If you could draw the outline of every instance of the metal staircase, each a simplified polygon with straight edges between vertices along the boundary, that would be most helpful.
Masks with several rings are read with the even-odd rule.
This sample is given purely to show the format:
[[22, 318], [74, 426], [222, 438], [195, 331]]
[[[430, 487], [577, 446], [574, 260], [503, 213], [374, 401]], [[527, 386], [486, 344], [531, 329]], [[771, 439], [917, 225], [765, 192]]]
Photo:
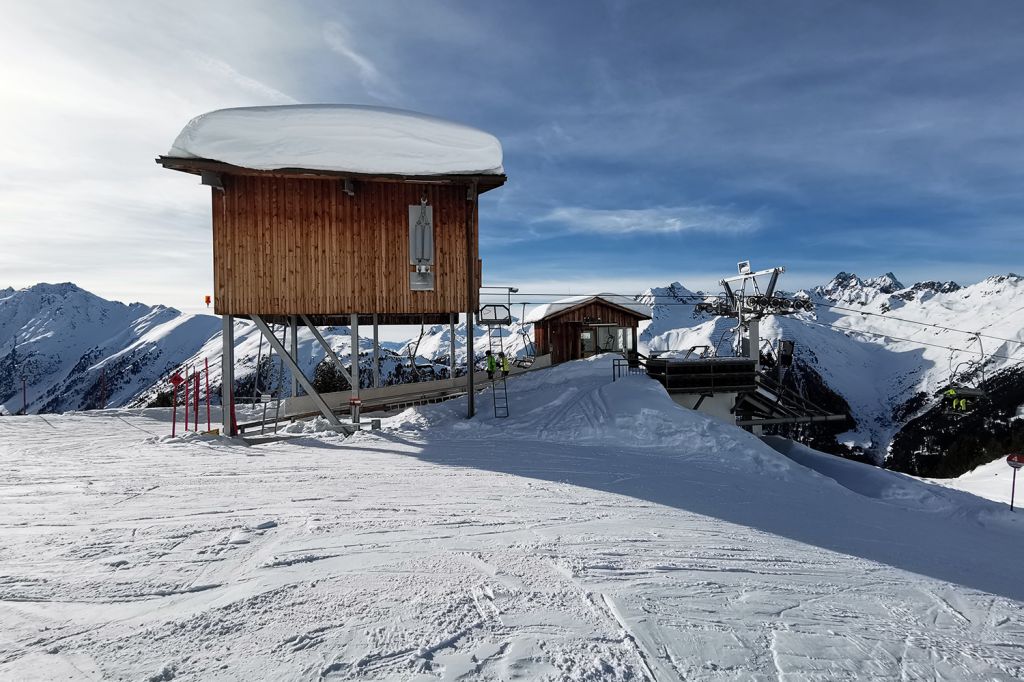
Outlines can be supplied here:
[[503, 344], [502, 326], [498, 324], [488, 324], [488, 346], [496, 363], [495, 377], [491, 380], [494, 414], [495, 418], [507, 418], [509, 414], [508, 399], [506, 381], [502, 371], [500, 353], [504, 353]]
[[511, 315], [507, 306], [501, 305], [486, 305], [481, 308], [478, 318], [480, 323], [487, 326], [488, 340], [488, 349], [495, 360], [496, 365], [495, 376], [491, 380], [494, 415], [495, 418], [507, 418], [509, 414], [509, 407], [506, 380], [502, 371], [500, 355], [504, 353], [503, 340], [503, 327], [511, 323]]

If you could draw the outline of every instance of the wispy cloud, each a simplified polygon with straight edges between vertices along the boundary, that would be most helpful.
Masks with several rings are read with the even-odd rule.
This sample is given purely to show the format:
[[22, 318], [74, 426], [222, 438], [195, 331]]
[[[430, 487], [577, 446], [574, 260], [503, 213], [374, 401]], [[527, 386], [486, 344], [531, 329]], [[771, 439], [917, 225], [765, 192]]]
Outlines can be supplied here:
[[612, 236], [619, 235], [623, 236], [640, 233], [665, 234], [688, 232], [721, 233], [743, 233], [759, 230], [763, 223], [758, 215], [740, 213], [730, 209], [707, 206], [672, 206], [640, 209], [595, 209], [579, 207], [557, 207], [534, 221], [562, 226], [569, 232], [589, 233]]
[[225, 61], [192, 50], [189, 55], [200, 68], [216, 78], [225, 80], [245, 91], [250, 92], [270, 104], [297, 104], [298, 100], [258, 80], [242, 74]]
[[332, 21], [325, 24], [323, 28], [323, 37], [326, 44], [331, 51], [345, 58], [355, 66], [361, 83], [373, 94], [383, 99], [394, 98], [397, 94], [397, 87], [385, 76], [372, 59], [356, 49], [354, 42], [348, 29], [341, 23]]

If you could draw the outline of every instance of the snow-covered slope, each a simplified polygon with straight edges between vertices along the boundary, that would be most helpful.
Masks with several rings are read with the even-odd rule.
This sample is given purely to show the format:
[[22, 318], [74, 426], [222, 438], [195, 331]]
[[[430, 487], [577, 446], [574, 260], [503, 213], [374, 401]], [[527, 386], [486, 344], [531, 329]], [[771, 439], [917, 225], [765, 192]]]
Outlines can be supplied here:
[[656, 383], [635, 376], [611, 383], [608, 356], [531, 373], [510, 379], [511, 418], [493, 419], [482, 395], [480, 415], [468, 421], [459, 402], [422, 407], [385, 420], [384, 429], [343, 439], [333, 432], [248, 447], [213, 438], [167, 439], [167, 410], [122, 410], [0, 420], [0, 464], [10, 492], [0, 498], [3, 577], [0, 581], [0, 679], [144, 679], [611, 680], [1012, 680], [1024, 676], [1024, 585], [1012, 567], [1024, 560], [1024, 520], [991, 501], [796, 447], [779, 453], [745, 432], [676, 406]]
[[[980, 466], [956, 478], [946, 479], [935, 479], [935, 483], [951, 488], [968, 492], [983, 498], [1003, 503], [1009, 504], [1013, 487], [1013, 470], [1007, 463], [1003, 456], [995, 460]], [[1017, 472], [1017, 483], [1015, 499], [1015, 503], [1018, 508], [1024, 507], [1024, 469]]]
[[23, 409], [22, 376], [25, 380], [29, 412], [47, 412], [123, 405], [153, 385], [169, 370], [191, 355], [217, 331], [220, 321], [212, 316], [184, 314], [172, 308], [134, 303], [127, 305], [102, 299], [70, 283], [40, 284], [22, 290], [4, 289], [0, 295], [0, 403], [12, 413]]

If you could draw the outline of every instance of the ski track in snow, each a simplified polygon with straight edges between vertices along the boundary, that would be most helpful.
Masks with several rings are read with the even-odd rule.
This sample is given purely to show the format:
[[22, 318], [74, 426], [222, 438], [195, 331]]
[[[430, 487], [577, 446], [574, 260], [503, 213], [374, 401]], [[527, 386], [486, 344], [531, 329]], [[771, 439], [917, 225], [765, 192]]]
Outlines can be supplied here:
[[[561, 421], [584, 435], [617, 426], [614, 394], [578, 389], [550, 411], [536, 413], [532, 438], [524, 420], [510, 420], [504, 440], [486, 419], [478, 431], [397, 429], [342, 439], [311, 439], [244, 447], [214, 439], [160, 444], [129, 427], [162, 434], [168, 425], [144, 411], [54, 416], [0, 419], [0, 462], [7, 474], [0, 487], [0, 679], [143, 679], [618, 680], [714, 680], [1017, 679], [1024, 675], [1024, 615], [1018, 601], [687, 510], [686, 499], [702, 493], [730, 497], [729, 504], [772, 503], [732, 487], [713, 457], [676, 462], [659, 451], [551, 442]], [[681, 502], [661, 505], [639, 492], [669, 478]], [[801, 480], [793, 469], [763, 469], [779, 481]]]

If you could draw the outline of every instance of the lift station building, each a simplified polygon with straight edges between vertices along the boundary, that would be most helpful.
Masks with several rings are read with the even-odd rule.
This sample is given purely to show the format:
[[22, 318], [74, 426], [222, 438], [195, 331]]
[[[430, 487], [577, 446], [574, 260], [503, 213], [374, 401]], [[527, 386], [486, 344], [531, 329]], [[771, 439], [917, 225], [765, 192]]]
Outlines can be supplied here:
[[610, 294], [572, 297], [542, 305], [530, 312], [525, 321], [533, 323], [536, 352], [540, 356], [550, 354], [553, 364], [584, 358], [603, 353], [612, 352], [628, 353], [637, 349], [639, 322], [652, 319], [645, 307], [626, 297]]
[[[350, 105], [292, 105], [218, 110], [193, 119], [179, 134], [170, 151], [156, 160], [163, 167], [196, 175], [211, 189], [214, 291], [214, 311], [223, 317], [222, 405], [233, 406], [233, 318], [251, 319], [323, 415], [333, 423], [339, 423], [331, 408], [319, 397], [296, 363], [295, 330], [300, 325], [307, 326], [349, 381], [357, 405], [359, 392], [359, 362], [351, 362], [351, 377], [317, 330], [317, 326], [349, 325], [357, 349], [360, 325], [377, 324], [454, 324], [461, 313], [471, 321], [477, 308], [480, 281], [478, 196], [505, 183], [500, 142], [490, 134], [463, 125], [407, 111]], [[269, 324], [287, 324], [293, 333], [291, 350], [270, 332]], [[224, 409], [223, 433], [234, 434], [232, 410]], [[473, 410], [473, 371], [466, 372], [470, 414]], [[472, 334], [467, 334], [468, 358], [473, 358]]]

